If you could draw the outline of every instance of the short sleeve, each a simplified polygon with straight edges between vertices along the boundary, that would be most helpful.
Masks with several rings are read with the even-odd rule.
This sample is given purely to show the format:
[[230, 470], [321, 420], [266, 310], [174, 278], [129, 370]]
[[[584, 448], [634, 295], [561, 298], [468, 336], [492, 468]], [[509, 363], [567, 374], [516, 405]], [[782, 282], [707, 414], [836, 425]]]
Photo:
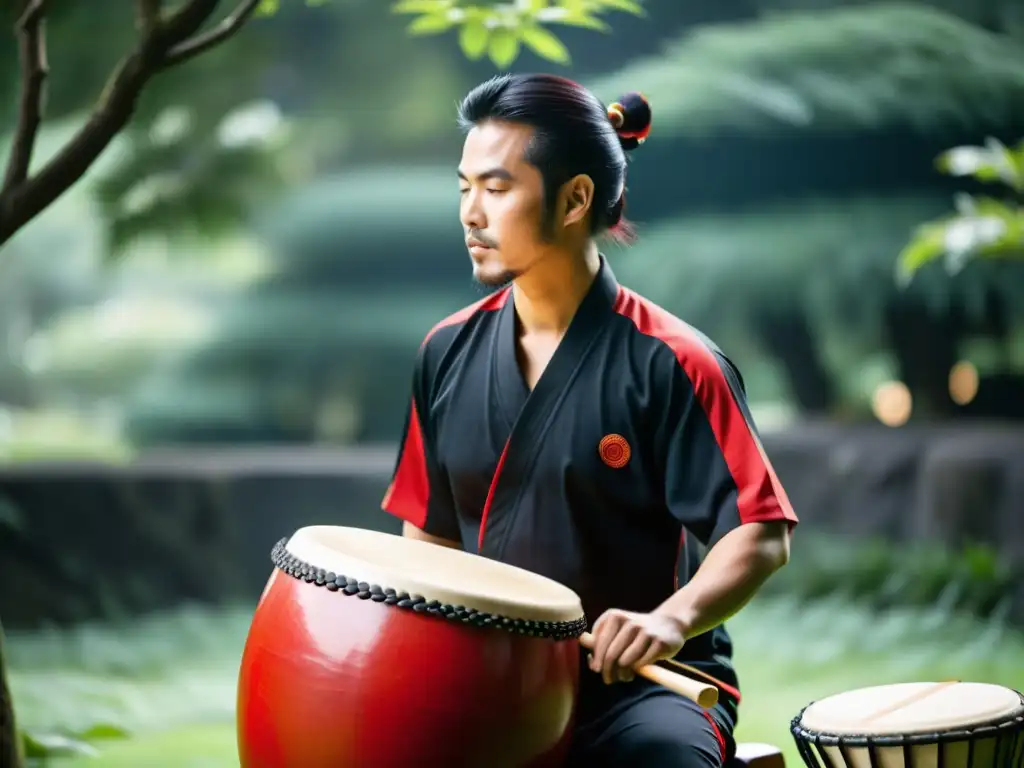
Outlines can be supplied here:
[[695, 345], [677, 354], [678, 365], [668, 397], [665, 425], [665, 465], [666, 502], [672, 514], [704, 544], [710, 547], [735, 527], [752, 522], [788, 521], [793, 526], [797, 518], [766, 454], [748, 407], [740, 375], [731, 362], [715, 349]]
[[460, 530], [448, 483], [436, 460], [435, 442], [429, 430], [429, 422], [426, 416], [429, 412], [425, 395], [422, 349], [413, 379], [412, 395], [406, 416], [405, 425], [392, 478], [382, 502], [382, 509], [434, 536], [456, 541], [462, 540]]

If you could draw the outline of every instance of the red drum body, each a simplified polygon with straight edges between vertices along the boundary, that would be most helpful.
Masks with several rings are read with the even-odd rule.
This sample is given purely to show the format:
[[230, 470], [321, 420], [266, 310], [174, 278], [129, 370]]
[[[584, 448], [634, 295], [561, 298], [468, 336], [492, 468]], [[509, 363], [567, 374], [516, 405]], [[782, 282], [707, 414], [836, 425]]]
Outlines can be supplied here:
[[473, 555], [421, 542], [364, 530], [321, 526], [301, 529], [273, 550], [274, 570], [255, 613], [243, 655], [239, 681], [237, 721], [241, 768], [408, 768], [423, 767], [552, 768], [562, 765], [570, 738], [579, 671], [579, 635], [585, 628], [581, 605], [572, 591], [539, 576]]

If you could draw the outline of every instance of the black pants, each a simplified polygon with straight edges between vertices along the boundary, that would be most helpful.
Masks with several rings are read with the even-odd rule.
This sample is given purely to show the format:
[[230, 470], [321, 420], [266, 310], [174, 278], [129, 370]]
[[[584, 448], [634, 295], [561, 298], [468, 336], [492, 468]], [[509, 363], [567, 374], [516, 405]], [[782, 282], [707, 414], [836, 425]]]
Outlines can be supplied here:
[[568, 768], [639, 768], [649, 766], [660, 768], [721, 768], [734, 751], [731, 722], [726, 712], [717, 708], [705, 711], [693, 702], [642, 678], [606, 686], [594, 672], [583, 672], [577, 718]]

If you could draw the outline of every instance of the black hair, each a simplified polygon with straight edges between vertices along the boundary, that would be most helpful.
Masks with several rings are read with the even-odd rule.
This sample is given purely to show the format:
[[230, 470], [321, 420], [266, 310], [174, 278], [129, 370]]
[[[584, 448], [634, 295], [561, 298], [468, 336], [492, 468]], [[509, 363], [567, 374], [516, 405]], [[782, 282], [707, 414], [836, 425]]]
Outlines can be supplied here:
[[525, 160], [539, 169], [543, 180], [546, 208], [545, 227], [551, 226], [557, 192], [563, 184], [578, 174], [588, 175], [594, 183], [594, 197], [590, 222], [592, 234], [608, 233], [619, 240], [631, 239], [632, 229], [624, 217], [625, 199], [626, 153], [642, 144], [650, 130], [651, 112], [649, 104], [640, 93], [630, 93], [606, 107], [586, 88], [568, 79], [548, 74], [505, 74], [492, 78], [473, 89], [461, 102], [458, 111], [459, 124], [465, 131], [487, 120], [498, 120], [527, 125], [534, 129]]

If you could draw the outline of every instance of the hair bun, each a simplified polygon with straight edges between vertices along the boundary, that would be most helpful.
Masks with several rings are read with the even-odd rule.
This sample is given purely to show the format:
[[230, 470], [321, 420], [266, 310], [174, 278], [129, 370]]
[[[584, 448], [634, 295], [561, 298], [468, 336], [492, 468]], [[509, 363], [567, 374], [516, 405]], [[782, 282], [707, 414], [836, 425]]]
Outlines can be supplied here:
[[613, 127], [619, 136], [624, 150], [628, 151], [634, 149], [644, 142], [650, 132], [652, 120], [652, 113], [650, 105], [646, 98], [640, 92], [630, 92], [608, 106], [608, 115]]

